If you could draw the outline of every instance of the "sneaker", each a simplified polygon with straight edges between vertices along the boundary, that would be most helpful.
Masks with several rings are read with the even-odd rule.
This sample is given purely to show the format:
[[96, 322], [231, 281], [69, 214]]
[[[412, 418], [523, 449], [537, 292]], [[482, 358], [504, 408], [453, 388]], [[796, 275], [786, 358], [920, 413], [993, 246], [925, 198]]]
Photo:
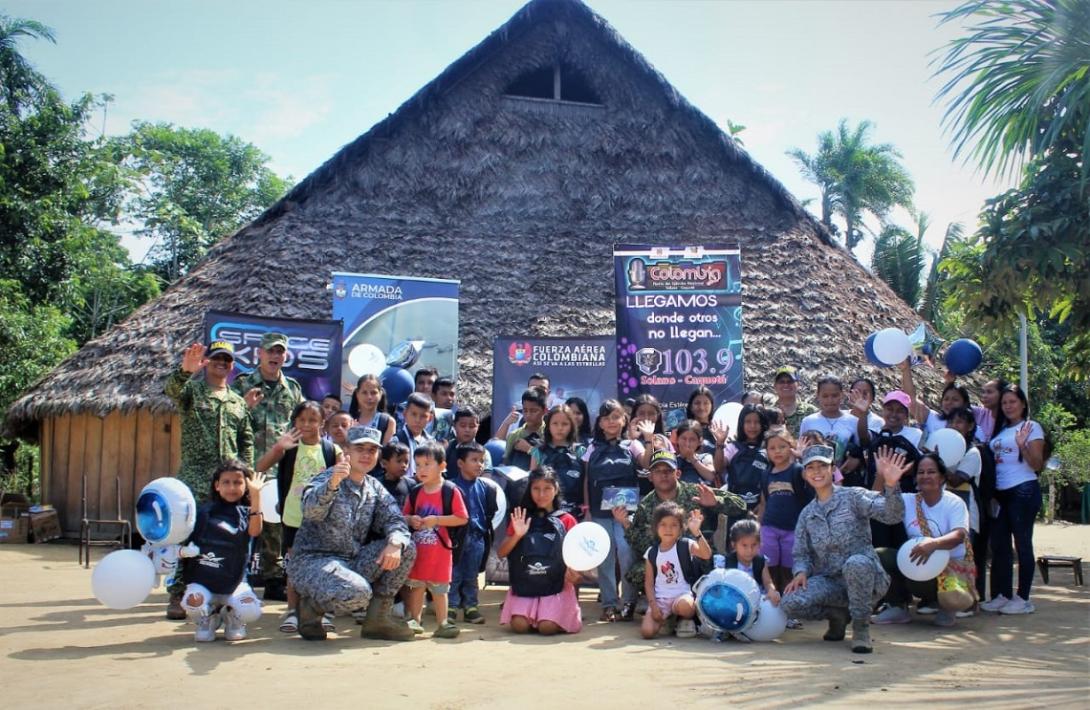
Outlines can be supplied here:
[[679, 638], [692, 638], [696, 636], [696, 627], [695, 622], [691, 619], [682, 619], [678, 621], [675, 634]]
[[1035, 609], [1034, 605], [1030, 602], [1017, 595], [1005, 605], [999, 609], [999, 613], [1013, 615], [1034, 613]]
[[934, 621], [933, 620], [934, 625], [941, 627], [951, 627], [955, 625], [956, 621], [956, 617], [954, 613], [946, 610], [937, 610]]
[[628, 602], [623, 604], [621, 612], [621, 620], [628, 622], [633, 621], [636, 607], [635, 603]]
[[230, 642], [240, 641], [246, 638], [246, 626], [236, 614], [231, 613], [227, 613], [226, 618], [224, 635], [226, 640]]
[[798, 630], [803, 628], [803, 624], [797, 619], [788, 619], [786, 625], [786, 629]]
[[906, 608], [891, 605], [879, 614], [872, 616], [871, 622], [877, 625], [906, 624], [912, 622], [912, 617]]
[[735, 641], [743, 643], [752, 643], [752, 639], [749, 638], [745, 633], [741, 632], [730, 632], [729, 637]]
[[448, 621], [452, 622], [456, 622], [457, 618], [458, 608], [452, 608], [454, 607], [448, 609], [447, 617]]
[[978, 606], [981, 610], [992, 613], [998, 613], [1002, 608], [1008, 604], [1010, 600], [1003, 595], [999, 595], [987, 602], [983, 602]]
[[412, 630], [414, 634], [419, 635], [424, 633], [424, 629], [420, 622], [414, 619], [410, 618], [407, 622], [407, 626]]
[[332, 612], [328, 612], [322, 615], [321, 622], [322, 628], [327, 632], [336, 632], [335, 620], [335, 616]]
[[196, 622], [195, 641], [200, 642], [211, 642], [215, 640], [216, 632], [220, 624], [220, 617], [218, 613], [214, 613], [209, 615], [202, 617]]
[[958, 619], [969, 618], [974, 617], [976, 613], [974, 609], [967, 609], [969, 610], [959, 611], [955, 612], [955, 617]]
[[455, 624], [448, 620], [439, 624], [434, 633], [433, 636], [437, 638], [449, 639], [453, 639], [458, 637], [460, 630]]
[[279, 631], [283, 633], [294, 634], [298, 632], [298, 617], [296, 609], [288, 609], [281, 619]]
[[470, 607], [465, 610], [463, 616], [464, 621], [471, 624], [485, 624], [485, 618], [480, 612], [478, 607], [474, 607]]
[[928, 616], [939, 614], [939, 609], [929, 603], [922, 602], [916, 606], [916, 613], [921, 615]]

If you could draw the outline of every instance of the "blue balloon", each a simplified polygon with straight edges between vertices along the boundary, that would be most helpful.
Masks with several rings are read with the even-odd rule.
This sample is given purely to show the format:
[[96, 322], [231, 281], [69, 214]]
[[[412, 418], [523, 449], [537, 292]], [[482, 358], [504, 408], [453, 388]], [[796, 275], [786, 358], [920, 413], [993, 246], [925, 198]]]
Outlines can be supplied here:
[[723, 631], [737, 631], [744, 630], [754, 621], [756, 608], [752, 605], [752, 600], [734, 585], [724, 582], [715, 582], [702, 589], [698, 601], [701, 618], [710, 622], [713, 627]]
[[383, 370], [379, 378], [387, 397], [388, 404], [395, 406], [404, 403], [415, 389], [415, 384], [413, 375], [403, 368], [395, 366], [391, 366]]
[[499, 439], [492, 439], [487, 442], [484, 447], [490, 455], [493, 466], [498, 466], [502, 464], [506, 446], [505, 442]]
[[874, 352], [873, 345], [877, 335], [877, 333], [873, 333], [865, 340], [865, 354], [868, 361], [872, 364], [879, 367], [888, 367], [885, 364], [878, 360], [878, 359]]
[[972, 372], [981, 364], [983, 356], [980, 346], [971, 339], [960, 339], [953, 342], [946, 351], [945, 363], [948, 370], [956, 375], [966, 375]]

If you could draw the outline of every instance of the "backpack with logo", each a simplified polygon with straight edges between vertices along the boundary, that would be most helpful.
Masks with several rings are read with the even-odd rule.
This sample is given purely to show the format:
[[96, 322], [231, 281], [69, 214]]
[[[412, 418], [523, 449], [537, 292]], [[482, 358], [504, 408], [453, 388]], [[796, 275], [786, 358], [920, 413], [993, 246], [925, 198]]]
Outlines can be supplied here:
[[[468, 528], [468, 524], [454, 527], [443, 527], [447, 534], [449, 541], [441, 534], [437, 536], [441, 545], [452, 551], [452, 564], [457, 565], [461, 557]], [[442, 515], [448, 516], [453, 514], [453, 501], [457, 486], [452, 481], [444, 480], [441, 487]], [[409, 509], [415, 513], [417, 501], [420, 492], [423, 488], [423, 484], [416, 484], [409, 490]]]
[[201, 584], [214, 594], [231, 594], [244, 579], [249, 559], [250, 541], [248, 507], [213, 502], [199, 511], [194, 531], [188, 540], [199, 546], [200, 552], [198, 556], [184, 560], [182, 579], [186, 582]]
[[583, 503], [583, 475], [582, 464], [571, 447], [555, 447], [542, 444], [538, 449], [542, 465], [550, 468], [556, 473], [561, 486], [563, 509], [570, 512]]
[[[887, 430], [883, 430], [877, 434], [873, 435], [865, 451], [865, 465], [852, 474], [846, 475], [843, 486], [856, 485], [872, 491], [877, 477], [876, 460], [877, 452], [883, 448], [889, 448], [892, 452], [904, 455], [905, 463], [914, 463], [922, 457], [918, 447], [901, 434], [892, 434]], [[915, 470], [901, 477], [900, 484], [901, 491], [905, 493], [916, 493]]]
[[732, 458], [727, 468], [728, 474], [727, 482], [729, 491], [741, 497], [745, 502], [749, 510], [755, 509], [759, 503], [764, 475], [769, 471], [769, 466], [764, 449], [758, 446], [739, 443], [737, 452]]
[[564, 588], [566, 568], [562, 552], [565, 527], [555, 512], [545, 516], [535, 516], [531, 518], [528, 531], [518, 543], [510, 557], [509, 573], [512, 591], [515, 595], [523, 597], [545, 597], [559, 593]]

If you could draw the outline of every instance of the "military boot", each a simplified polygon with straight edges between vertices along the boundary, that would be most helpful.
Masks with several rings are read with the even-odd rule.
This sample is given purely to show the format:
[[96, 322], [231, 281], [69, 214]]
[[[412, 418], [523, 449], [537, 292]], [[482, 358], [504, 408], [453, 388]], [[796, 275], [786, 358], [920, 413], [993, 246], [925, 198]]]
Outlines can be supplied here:
[[368, 606], [366, 617], [361, 627], [361, 638], [366, 638], [399, 641], [409, 641], [415, 638], [414, 632], [407, 624], [392, 617], [393, 597], [387, 596], [373, 598]]

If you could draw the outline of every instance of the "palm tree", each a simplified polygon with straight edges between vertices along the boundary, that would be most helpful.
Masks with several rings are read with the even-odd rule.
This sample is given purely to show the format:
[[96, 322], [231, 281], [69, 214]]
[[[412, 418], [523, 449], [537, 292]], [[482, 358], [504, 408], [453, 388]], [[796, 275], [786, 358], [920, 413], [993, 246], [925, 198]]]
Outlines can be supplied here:
[[787, 152], [798, 164], [805, 178], [818, 185], [821, 192], [822, 214], [821, 220], [830, 230], [832, 215], [837, 214], [845, 221], [845, 238], [848, 249], [853, 250], [864, 237], [860, 228], [864, 213], [870, 213], [881, 220], [895, 205], [910, 206], [914, 190], [913, 181], [900, 161], [901, 155], [891, 144], [870, 145], [868, 141], [872, 123], [863, 120], [852, 130], [845, 119], [841, 119], [836, 132], [824, 131], [818, 135], [818, 151], [811, 155], [797, 148]]
[[[955, 155], [974, 160], [985, 174], [1009, 174], [1029, 158], [1041, 156], [1065, 136], [1081, 148], [1083, 156], [1090, 154], [1090, 2], [1083, 0], [971, 0], [941, 14], [941, 23], [967, 22], [967, 34], [949, 42], [943, 55], [934, 59], [935, 73], [946, 79], [936, 98], [947, 102], [943, 123], [951, 134]], [[1088, 164], [1082, 161], [1083, 179], [1087, 176]]]
[[52, 29], [37, 21], [10, 17], [6, 15], [0, 15], [0, 98], [14, 115], [19, 115], [21, 108], [28, 99], [49, 89], [50, 85], [46, 79], [31, 66], [18, 50], [16, 45], [22, 38], [44, 39], [55, 44], [55, 37]]
[[944, 300], [943, 275], [940, 269], [940, 265], [950, 254], [952, 249], [964, 240], [964, 230], [962, 224], [954, 222], [948, 225], [940, 248], [931, 265], [918, 311], [925, 320], [936, 323], [940, 320], [942, 300]]
[[920, 300], [922, 276], [926, 260], [927, 253], [924, 243], [924, 236], [930, 224], [930, 219], [926, 213], [921, 212], [916, 215], [916, 234], [914, 235], [902, 227], [890, 224], [885, 225], [876, 238], [872, 261], [872, 270], [884, 281], [909, 305], [915, 309]]

